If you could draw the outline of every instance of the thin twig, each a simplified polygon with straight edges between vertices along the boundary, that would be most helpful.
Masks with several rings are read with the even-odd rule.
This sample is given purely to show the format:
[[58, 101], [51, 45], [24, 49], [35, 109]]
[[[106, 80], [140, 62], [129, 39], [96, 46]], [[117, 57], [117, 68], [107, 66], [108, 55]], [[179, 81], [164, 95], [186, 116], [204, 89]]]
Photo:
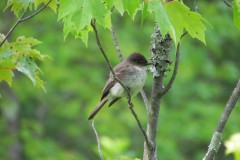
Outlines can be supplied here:
[[112, 26], [111, 24], [111, 29], [112, 37], [114, 44], [115, 47], [119, 58], [121, 62], [122, 60], [123, 62], [123, 57], [118, 44], [114, 30], [113, 24]]
[[94, 120], [92, 120], [92, 129], [93, 129], [97, 140], [98, 146], [98, 150], [100, 157], [101, 160], [104, 160], [101, 149], [101, 143], [96, 129], [94, 125]]
[[[117, 39], [115, 33], [113, 25], [111, 23], [111, 29], [112, 37], [114, 44], [115, 47], [120, 61], [123, 61], [123, 56], [120, 49]], [[145, 93], [143, 89], [142, 88], [140, 92], [142, 97], [145, 104], [146, 109], [148, 112], [148, 100]], [[112, 12], [114, 8], [114, 5], [111, 10]]]
[[149, 142], [146, 132], [143, 128], [139, 119], [136, 113], [133, 108], [134, 107], [130, 99], [128, 97], [128, 104], [131, 111], [137, 122], [139, 127], [142, 132], [148, 147], [148, 148], [152, 149], [152, 144], [150, 144], [150, 140]]
[[48, 4], [53, 0], [51, 0], [47, 3], [41, 8], [37, 11], [31, 15], [24, 18], [23, 18], [25, 15], [27, 11], [27, 10], [25, 11], [21, 17], [17, 20], [13, 26], [8, 32], [2, 42], [0, 44], [0, 48], [7, 39], [13, 31], [17, 26], [18, 24], [27, 20], [33, 17], [39, 13], [48, 6]]
[[43, 10], [50, 4], [52, 0], [49, 0], [44, 6], [34, 13], [20, 20], [20, 22], [26, 21], [27, 20], [33, 17], [39, 13]]
[[94, 31], [96, 38], [96, 39], [98, 46], [102, 53], [105, 59], [105, 61], [106, 61], [109, 68], [115, 79], [115, 74], [113, 70], [113, 67], [112, 67], [108, 58], [103, 48], [99, 38], [98, 33], [96, 26], [96, 21], [94, 18], [91, 22], [91, 25]]
[[216, 130], [213, 135], [211, 139], [211, 141], [207, 152], [204, 158], [204, 160], [213, 160], [218, 151], [219, 148], [221, 144], [221, 136], [227, 121], [230, 116], [230, 115], [236, 104], [238, 99], [239, 99], [240, 93], [240, 79], [239, 79], [237, 84], [230, 97], [227, 103], [220, 119], [217, 126]]
[[198, 12], [199, 10], [198, 4], [198, 0], [194, 0], [194, 6], [195, 12]]
[[186, 35], [189, 33], [186, 31], [185, 30], [183, 34], [182, 34], [180, 39], [181, 39]]
[[232, 3], [226, 0], [224, 0], [224, 2], [228, 7], [232, 8]]
[[8, 32], [5, 37], [0, 44], [0, 48], [3, 44], [7, 39], [16, 27], [20, 22], [21, 20], [24, 16], [26, 12], [27, 11], [25, 11], [22, 16], [18, 19], [12, 27]]
[[177, 74], [179, 64], [180, 50], [180, 43], [178, 43], [176, 53], [175, 63], [173, 72], [172, 76], [170, 80], [166, 86], [161, 94], [161, 96], [165, 95], [169, 90], [171, 87], [174, 81]]
[[149, 103], [145, 93], [143, 89], [140, 90], [140, 91], [142, 98], [144, 102], [147, 113], [148, 113], [149, 109]]
[[137, 122], [139, 127], [143, 134], [146, 142], [149, 148], [150, 147], [151, 147], [150, 143], [147, 137], [146, 133], [141, 124], [138, 117], [133, 108], [133, 105], [131, 101], [131, 95], [129, 89], [125, 86], [124, 85], [116, 76], [111, 65], [106, 53], [104, 50], [99, 38], [98, 32], [96, 26], [96, 21], [94, 18], [91, 22], [91, 25], [94, 31], [98, 46], [101, 51], [103, 56], [104, 56], [105, 60], [106, 61], [109, 68], [112, 74], [114, 79], [123, 87], [127, 94], [128, 103], [129, 107]]

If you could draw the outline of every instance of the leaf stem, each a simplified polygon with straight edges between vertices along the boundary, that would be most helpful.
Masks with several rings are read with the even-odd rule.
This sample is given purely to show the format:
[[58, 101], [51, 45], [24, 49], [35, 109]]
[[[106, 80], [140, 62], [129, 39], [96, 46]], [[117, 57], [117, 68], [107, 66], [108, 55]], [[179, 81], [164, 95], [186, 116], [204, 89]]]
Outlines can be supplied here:
[[171, 87], [174, 81], [177, 74], [179, 64], [180, 50], [180, 43], [178, 43], [177, 48], [175, 62], [174, 68], [172, 76], [170, 80], [166, 86], [161, 94], [161, 96], [165, 95], [169, 90]]
[[98, 133], [96, 129], [94, 124], [94, 120], [92, 120], [92, 128], [95, 134], [97, 140], [98, 146], [98, 150], [100, 157], [101, 160], [104, 160], [101, 149], [101, 144], [100, 139], [98, 135]]

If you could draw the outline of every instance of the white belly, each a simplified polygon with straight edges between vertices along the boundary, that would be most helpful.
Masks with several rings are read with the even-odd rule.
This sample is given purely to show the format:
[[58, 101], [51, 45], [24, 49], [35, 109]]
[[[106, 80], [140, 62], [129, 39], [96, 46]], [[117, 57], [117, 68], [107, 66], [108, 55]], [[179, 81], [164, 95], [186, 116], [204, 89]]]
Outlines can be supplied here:
[[[146, 77], [146, 68], [144, 67], [135, 67], [136, 71], [135, 70], [134, 74], [128, 76], [121, 81], [127, 88], [130, 88], [131, 95], [132, 97], [136, 96], [138, 92], [142, 89], [145, 83]], [[110, 89], [111, 96], [115, 97], [119, 97], [126, 96], [126, 94], [124, 92], [124, 88], [118, 83], [117, 83]]]

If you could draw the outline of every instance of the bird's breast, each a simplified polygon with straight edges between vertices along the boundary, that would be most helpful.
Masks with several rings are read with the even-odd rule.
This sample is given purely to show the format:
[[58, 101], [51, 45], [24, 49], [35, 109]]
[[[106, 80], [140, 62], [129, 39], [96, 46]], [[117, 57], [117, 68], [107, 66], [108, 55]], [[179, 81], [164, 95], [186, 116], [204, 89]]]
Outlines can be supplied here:
[[[136, 95], [143, 87], [145, 83], [146, 77], [146, 68], [144, 67], [135, 67], [130, 70], [129, 69], [129, 74], [125, 75], [124, 78], [121, 79], [121, 81], [124, 85], [125, 86], [129, 89], [130, 89], [131, 95], [132, 97]], [[113, 97], [119, 97], [126, 96], [126, 94], [124, 92], [124, 88], [118, 83], [117, 83], [111, 88], [110, 92]]]

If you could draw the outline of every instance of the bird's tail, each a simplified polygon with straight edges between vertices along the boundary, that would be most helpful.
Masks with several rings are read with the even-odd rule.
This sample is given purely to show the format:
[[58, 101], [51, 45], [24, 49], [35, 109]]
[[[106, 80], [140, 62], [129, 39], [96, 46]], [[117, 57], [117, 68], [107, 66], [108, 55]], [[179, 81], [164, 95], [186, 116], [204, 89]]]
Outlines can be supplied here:
[[94, 109], [90, 115], [88, 119], [89, 120], [93, 119], [95, 116], [100, 110], [108, 100], [108, 99], [107, 95], [106, 97], [102, 99], [99, 103]]

